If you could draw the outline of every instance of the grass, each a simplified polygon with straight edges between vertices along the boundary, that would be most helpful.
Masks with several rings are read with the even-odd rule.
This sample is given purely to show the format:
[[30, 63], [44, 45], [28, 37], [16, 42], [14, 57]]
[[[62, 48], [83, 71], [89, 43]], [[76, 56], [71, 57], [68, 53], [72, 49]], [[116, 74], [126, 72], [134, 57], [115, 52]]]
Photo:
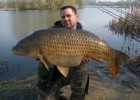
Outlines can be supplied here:
[[28, 78], [25, 80], [17, 81], [13, 80], [15, 81], [11, 80], [13, 81], [6, 81], [0, 82], [0, 91], [1, 97], [0, 95], [0, 100], [36, 100], [37, 98], [37, 91], [35, 85], [35, 76], [33, 76]]

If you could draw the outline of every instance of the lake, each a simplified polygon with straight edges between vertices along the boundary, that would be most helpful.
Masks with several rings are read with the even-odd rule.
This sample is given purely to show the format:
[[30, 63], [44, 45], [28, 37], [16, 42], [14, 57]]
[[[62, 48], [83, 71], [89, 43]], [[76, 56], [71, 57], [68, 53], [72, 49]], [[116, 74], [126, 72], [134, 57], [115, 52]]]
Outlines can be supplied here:
[[[35, 59], [21, 56], [17, 56], [12, 54], [11, 49], [18, 41], [37, 30], [41, 29], [45, 29], [53, 25], [54, 22], [60, 19], [59, 14], [59, 10], [29, 10], [25, 11], [0, 11], [0, 62], [0, 81], [7, 80], [19, 80], [24, 79], [28, 77], [37, 73], [38, 63]], [[80, 22], [81, 22], [85, 30], [91, 31], [92, 32], [96, 34], [105, 40], [109, 45], [115, 49], [119, 50], [126, 53], [131, 57], [133, 57], [139, 54], [140, 54], [140, 45], [138, 41], [131, 39], [125, 39], [120, 35], [116, 35], [111, 32], [108, 27], [106, 27], [112, 19], [115, 19], [113, 17], [103, 12], [96, 8], [81, 8], [77, 10], [80, 16], [79, 21]], [[117, 14], [118, 15], [123, 15], [110, 8], [105, 8]], [[125, 11], [125, 9], [121, 8], [121, 9]]]

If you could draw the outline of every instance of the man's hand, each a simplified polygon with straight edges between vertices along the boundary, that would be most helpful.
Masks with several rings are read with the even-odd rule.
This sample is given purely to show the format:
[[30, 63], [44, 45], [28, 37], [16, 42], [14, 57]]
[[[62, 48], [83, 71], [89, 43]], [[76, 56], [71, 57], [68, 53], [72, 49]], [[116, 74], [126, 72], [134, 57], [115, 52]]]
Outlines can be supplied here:
[[80, 64], [85, 64], [89, 62], [90, 60], [91, 62], [91, 58], [90, 58], [87, 57], [83, 58]]

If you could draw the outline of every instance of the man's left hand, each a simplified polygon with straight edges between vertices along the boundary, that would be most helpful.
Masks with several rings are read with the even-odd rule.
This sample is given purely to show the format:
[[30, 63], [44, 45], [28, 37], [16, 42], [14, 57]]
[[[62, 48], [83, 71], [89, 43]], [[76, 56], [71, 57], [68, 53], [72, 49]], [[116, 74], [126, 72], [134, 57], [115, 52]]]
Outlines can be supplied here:
[[84, 58], [83, 58], [80, 64], [85, 64], [89, 62], [90, 60], [91, 62], [91, 58], [87, 57], [86, 57]]

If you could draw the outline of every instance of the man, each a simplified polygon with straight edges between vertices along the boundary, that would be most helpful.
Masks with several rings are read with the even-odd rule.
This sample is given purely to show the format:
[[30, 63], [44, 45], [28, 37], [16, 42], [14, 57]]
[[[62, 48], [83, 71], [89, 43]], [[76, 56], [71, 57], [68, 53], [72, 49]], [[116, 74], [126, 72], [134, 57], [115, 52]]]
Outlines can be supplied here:
[[[70, 100], [84, 100], [85, 94], [87, 93], [88, 89], [88, 83], [89, 79], [88, 75], [88, 71], [86, 67], [83, 65], [86, 63], [91, 60], [89, 59], [91, 58], [84, 58], [81, 62], [81, 64], [77, 67], [71, 67], [69, 72], [68, 77], [64, 77], [58, 70], [55, 66], [50, 64], [50, 70], [47, 70], [43, 64], [41, 62], [38, 70], [38, 81], [37, 86], [42, 92], [39, 97], [40, 99], [38, 100], [58, 100], [59, 94], [60, 89], [64, 86], [68, 84], [72, 85], [71, 86], [71, 91], [72, 91], [71, 95]], [[61, 20], [56, 22], [55, 21], [54, 28], [60, 28], [65, 27], [75, 29], [82, 29], [82, 25], [78, 22], [79, 15], [78, 15], [76, 10], [74, 7], [70, 6], [65, 6], [61, 8], [60, 11]]]

